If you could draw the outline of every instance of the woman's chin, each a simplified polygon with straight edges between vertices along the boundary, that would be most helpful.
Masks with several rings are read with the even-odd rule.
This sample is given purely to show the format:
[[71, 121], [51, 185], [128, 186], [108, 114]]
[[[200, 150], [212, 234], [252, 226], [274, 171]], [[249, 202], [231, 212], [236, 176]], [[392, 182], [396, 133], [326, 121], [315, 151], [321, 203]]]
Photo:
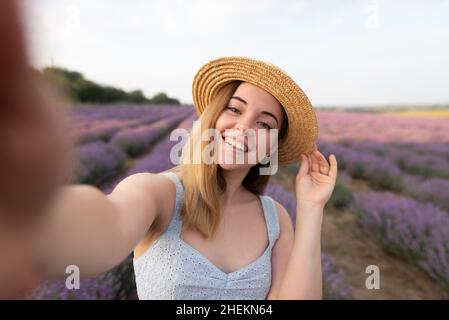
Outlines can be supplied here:
[[250, 165], [252, 164], [248, 164], [248, 157], [243, 154], [239, 156], [237, 156], [235, 152], [233, 154], [232, 150], [226, 148], [220, 152], [219, 153], [218, 160], [219, 158], [218, 164], [222, 169], [227, 170], [239, 170], [246, 169], [252, 166]]
[[250, 168], [253, 165], [245, 164], [231, 164], [219, 162], [218, 165], [224, 170], [242, 170]]

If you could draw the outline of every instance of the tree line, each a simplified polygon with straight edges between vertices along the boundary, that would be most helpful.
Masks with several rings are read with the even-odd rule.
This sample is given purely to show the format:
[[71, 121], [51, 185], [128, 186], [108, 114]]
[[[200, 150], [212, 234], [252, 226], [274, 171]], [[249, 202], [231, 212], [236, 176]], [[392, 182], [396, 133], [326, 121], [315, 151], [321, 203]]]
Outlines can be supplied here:
[[102, 85], [85, 78], [82, 73], [52, 66], [43, 68], [39, 73], [46, 79], [52, 83], [68, 97], [71, 101], [78, 103], [114, 103], [118, 102], [138, 104], [162, 104], [179, 105], [180, 103], [177, 99], [169, 97], [166, 93], [162, 92], [156, 94], [150, 98], [146, 97], [141, 90], [126, 91], [112, 86]]

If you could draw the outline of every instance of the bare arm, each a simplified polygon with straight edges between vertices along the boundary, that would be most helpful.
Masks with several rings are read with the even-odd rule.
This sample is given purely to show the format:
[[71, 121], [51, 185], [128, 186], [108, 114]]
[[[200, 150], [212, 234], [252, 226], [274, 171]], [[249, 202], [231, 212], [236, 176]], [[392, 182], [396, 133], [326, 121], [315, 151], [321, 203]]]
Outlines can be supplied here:
[[65, 270], [68, 265], [75, 265], [79, 267], [82, 278], [104, 273], [117, 265], [131, 253], [134, 248], [144, 236], [156, 217], [160, 213], [162, 204], [160, 195], [164, 192], [164, 183], [158, 175], [149, 173], [138, 173], [123, 179], [115, 188], [111, 194], [107, 195], [97, 188], [89, 185], [77, 185], [65, 186], [59, 190], [49, 208], [49, 216], [44, 225], [42, 255], [46, 273], [46, 278], [59, 278], [66, 276]]
[[278, 299], [284, 300], [289, 299], [323, 299], [322, 286], [321, 253], [321, 226], [323, 211], [321, 208], [309, 206], [298, 206], [297, 211], [297, 218], [296, 229], [294, 232], [292, 222], [287, 212], [283, 206], [277, 202], [280, 219], [281, 233], [273, 251], [273, 274], [272, 286], [267, 296], [267, 300]]
[[280, 248], [278, 251], [282, 261], [287, 261], [286, 266], [281, 268], [282, 275], [268, 298], [275, 299], [323, 299], [322, 284], [321, 243], [321, 234], [324, 206], [331, 196], [336, 182], [338, 168], [335, 155], [331, 154], [329, 158], [330, 166], [324, 156], [316, 148], [312, 154], [307, 155], [301, 154], [301, 165], [296, 178], [296, 196], [297, 200], [296, 215], [296, 227], [294, 237], [292, 237], [292, 227], [283, 228], [279, 241]]
[[[291, 253], [288, 260], [283, 277], [276, 295], [276, 299], [323, 299], [322, 286], [321, 249], [321, 229], [323, 213], [323, 208], [302, 206], [298, 205], [297, 210], [297, 216], [296, 229], [294, 237], [289, 236], [288, 244], [286, 245]], [[290, 230], [289, 234], [293, 233]]]

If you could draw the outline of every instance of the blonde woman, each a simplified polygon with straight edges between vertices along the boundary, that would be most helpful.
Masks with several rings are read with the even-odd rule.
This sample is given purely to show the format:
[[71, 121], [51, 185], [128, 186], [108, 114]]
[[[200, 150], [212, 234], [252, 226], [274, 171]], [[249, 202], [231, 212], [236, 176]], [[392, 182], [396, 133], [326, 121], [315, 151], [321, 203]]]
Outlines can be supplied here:
[[[94, 187], [86, 185], [73, 185], [60, 188], [51, 206], [42, 253], [46, 278], [63, 276], [67, 265], [77, 265], [83, 277], [103, 273], [118, 264], [133, 251], [137, 290], [140, 299], [322, 299], [322, 282], [320, 236], [324, 206], [331, 196], [337, 176], [337, 163], [334, 154], [328, 160], [315, 148], [318, 131], [315, 114], [307, 97], [295, 82], [279, 68], [269, 63], [244, 57], [226, 57], [210, 61], [198, 71], [193, 84], [193, 98], [202, 129], [191, 131], [180, 164], [163, 173], [138, 173], [123, 179], [110, 194], [106, 195]], [[296, 232], [285, 208], [263, 192], [271, 176], [260, 174], [262, 158], [284, 164], [302, 161], [296, 179]], [[220, 140], [214, 152], [215, 163], [193, 163], [186, 160], [199, 144], [201, 151], [209, 142]], [[250, 147], [247, 132], [253, 132], [253, 151], [264, 151], [258, 163], [236, 163], [225, 161], [229, 155], [247, 155]], [[211, 139], [199, 142], [204, 131], [211, 129], [219, 133]], [[270, 135], [262, 134], [277, 129], [276, 146]]]

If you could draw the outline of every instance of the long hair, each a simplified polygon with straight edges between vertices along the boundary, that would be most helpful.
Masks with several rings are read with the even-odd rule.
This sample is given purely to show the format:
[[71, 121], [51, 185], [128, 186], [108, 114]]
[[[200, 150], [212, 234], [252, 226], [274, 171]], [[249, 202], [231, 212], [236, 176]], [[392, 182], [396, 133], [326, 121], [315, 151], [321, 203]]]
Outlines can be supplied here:
[[[219, 226], [221, 207], [219, 199], [221, 194], [226, 190], [226, 182], [222, 172], [222, 168], [214, 161], [210, 165], [201, 160], [198, 164], [186, 159], [192, 159], [193, 153], [200, 146], [201, 151], [211, 142], [203, 139], [203, 134], [206, 130], [215, 128], [216, 122], [232, 96], [242, 81], [234, 81], [223, 86], [198, 119], [197, 126], [192, 129], [182, 153], [180, 164], [168, 171], [177, 172], [181, 174], [184, 188], [184, 204], [180, 214], [186, 227], [199, 231], [207, 240], [211, 238]], [[263, 193], [269, 181], [270, 175], [259, 175], [259, 168], [264, 165], [259, 163], [251, 167], [242, 184], [245, 188], [257, 195]], [[284, 125], [279, 134], [279, 140], [283, 138], [287, 130], [288, 126], [287, 116], [284, 111]]]

